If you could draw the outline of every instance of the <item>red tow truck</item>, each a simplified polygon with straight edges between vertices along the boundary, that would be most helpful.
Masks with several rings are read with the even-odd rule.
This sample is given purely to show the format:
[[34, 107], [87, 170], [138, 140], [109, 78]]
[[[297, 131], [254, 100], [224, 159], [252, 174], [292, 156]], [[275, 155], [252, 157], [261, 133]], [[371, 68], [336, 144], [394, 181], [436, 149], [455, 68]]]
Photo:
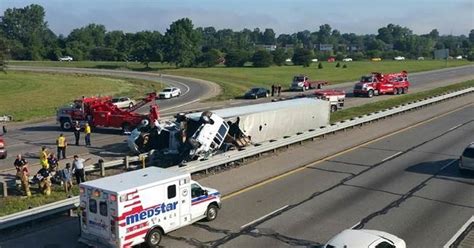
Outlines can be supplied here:
[[[81, 126], [87, 122], [93, 127], [105, 127], [122, 128], [123, 132], [128, 132], [145, 120], [149, 121], [153, 121], [159, 118], [158, 106], [154, 103], [156, 96], [156, 93], [149, 93], [146, 97], [129, 109], [121, 109], [114, 105], [111, 100], [112, 98], [108, 96], [102, 97], [83, 97], [74, 101], [70, 106], [58, 109], [57, 114], [57, 122], [59, 123], [62, 130], [71, 130], [75, 121], [79, 122]], [[135, 111], [150, 102], [154, 102], [150, 105], [150, 112], [146, 115], [135, 112]]]
[[311, 89], [321, 89], [323, 85], [327, 85], [329, 83], [326, 81], [310, 81], [308, 76], [306, 75], [301, 75], [303, 74], [294, 76], [293, 80], [290, 86], [290, 90], [297, 91], [305, 91]]
[[355, 97], [363, 95], [369, 97], [371, 97], [382, 94], [407, 94], [410, 84], [408, 80], [408, 73], [405, 71], [403, 71], [399, 73], [392, 73], [384, 74], [377, 72], [373, 72], [369, 75], [365, 76], [362, 76], [360, 82], [356, 83], [354, 87], [353, 93]]
[[[5, 142], [3, 138], [2, 137], [7, 131], [6, 127], [2, 125], [2, 129], [0, 133], [0, 159], [4, 159], [7, 158], [7, 151]], [[0, 124], [8, 122], [12, 120], [12, 116], [8, 116], [4, 115], [6, 116], [0, 116]]]
[[314, 93], [315, 97], [322, 100], [325, 100], [330, 102], [330, 106], [331, 112], [334, 112], [338, 110], [343, 108], [346, 94], [344, 90], [330, 89], [326, 89], [324, 90], [316, 90]]

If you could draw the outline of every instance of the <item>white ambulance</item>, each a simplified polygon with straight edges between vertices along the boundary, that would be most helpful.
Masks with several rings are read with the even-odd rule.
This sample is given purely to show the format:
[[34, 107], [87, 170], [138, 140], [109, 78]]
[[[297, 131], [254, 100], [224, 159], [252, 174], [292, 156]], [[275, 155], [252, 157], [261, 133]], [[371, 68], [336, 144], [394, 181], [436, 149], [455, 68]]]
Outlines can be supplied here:
[[214, 189], [203, 187], [198, 183], [192, 180], [189, 173], [182, 173], [154, 167], [150, 167], [145, 169], [134, 171], [87, 182], [80, 183], [80, 217], [81, 233], [79, 241], [91, 246], [102, 247], [130, 247], [144, 242], [149, 247], [157, 247], [164, 234], [202, 219], [214, 220], [221, 206], [220, 193]]

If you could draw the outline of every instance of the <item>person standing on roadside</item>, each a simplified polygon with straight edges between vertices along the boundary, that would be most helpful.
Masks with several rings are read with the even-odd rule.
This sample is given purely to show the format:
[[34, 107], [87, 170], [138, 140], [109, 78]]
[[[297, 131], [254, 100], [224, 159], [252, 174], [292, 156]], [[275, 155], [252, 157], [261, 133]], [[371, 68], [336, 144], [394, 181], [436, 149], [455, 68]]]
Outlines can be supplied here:
[[41, 168], [49, 169], [49, 164], [48, 160], [49, 154], [46, 147], [44, 145], [41, 149], [39, 158], [40, 160], [40, 165], [43, 167]]
[[279, 83], [277, 87], [277, 92], [278, 96], [280, 96], [281, 90], [281, 86]]
[[75, 123], [73, 127], [74, 134], [75, 138], [75, 145], [78, 146], [79, 146], [80, 135], [81, 127], [78, 121], [75, 121]]
[[90, 123], [86, 123], [84, 128], [85, 138], [85, 143], [87, 147], [90, 147], [91, 145], [90, 137], [91, 135], [91, 128], [89, 124]]
[[76, 181], [78, 185], [82, 182], [85, 182], [85, 178], [84, 163], [89, 160], [90, 160], [90, 158], [86, 159], [79, 158], [78, 155], [74, 155], [73, 166], [74, 173], [76, 178]]
[[[68, 197], [72, 195], [72, 185], [73, 187], [72, 181], [72, 177], [73, 175], [71, 165], [70, 163], [66, 163], [65, 168], [60, 171], [60, 175], [64, 188], [65, 191], [68, 196]], [[71, 193], [69, 193], [69, 192], [71, 189]]]
[[16, 176], [20, 179], [22, 188], [24, 191], [26, 196], [31, 196], [31, 192], [29, 186], [29, 177], [28, 162], [27, 160], [23, 158], [21, 154], [18, 154], [16, 160], [14, 161], [14, 165], [16, 169], [17, 173]]
[[56, 141], [57, 147], [57, 156], [58, 160], [60, 160], [62, 155], [63, 160], [64, 159], [66, 159], [66, 153], [67, 141], [62, 132]]

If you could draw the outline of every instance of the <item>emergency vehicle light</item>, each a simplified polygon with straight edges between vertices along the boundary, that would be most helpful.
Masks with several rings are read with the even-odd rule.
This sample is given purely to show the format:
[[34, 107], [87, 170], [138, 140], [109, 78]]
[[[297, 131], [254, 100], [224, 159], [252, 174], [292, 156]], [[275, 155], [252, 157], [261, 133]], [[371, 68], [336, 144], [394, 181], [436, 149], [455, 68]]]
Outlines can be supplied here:
[[117, 196], [113, 194], [111, 194], [109, 198], [111, 202], [112, 201], [114, 202], [117, 201]]

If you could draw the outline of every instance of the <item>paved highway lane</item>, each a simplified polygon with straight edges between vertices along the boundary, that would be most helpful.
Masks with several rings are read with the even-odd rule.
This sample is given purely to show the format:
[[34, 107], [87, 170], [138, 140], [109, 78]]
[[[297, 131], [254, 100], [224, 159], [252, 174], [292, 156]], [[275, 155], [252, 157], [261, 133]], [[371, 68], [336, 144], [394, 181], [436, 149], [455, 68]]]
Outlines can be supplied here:
[[[442, 247], [474, 213], [474, 175], [460, 175], [454, 164], [465, 145], [474, 139], [474, 105], [470, 106], [404, 131], [393, 132], [391, 136], [358, 147], [309, 165], [285, 176], [277, 177], [257, 187], [250, 188], [223, 201], [223, 208], [215, 222], [202, 222], [172, 232], [163, 241], [163, 247], [198, 247], [204, 245], [227, 247], [287, 247], [316, 245], [326, 242], [329, 238], [342, 230], [362, 223], [363, 227], [387, 231], [404, 238], [409, 247]], [[78, 234], [77, 219], [71, 218], [57, 224], [43, 226], [41, 230], [0, 241], [0, 246], [28, 247], [32, 245], [39, 247], [84, 247], [75, 243]], [[376, 127], [378, 123], [366, 127]], [[274, 160], [282, 160], [277, 156]]]

